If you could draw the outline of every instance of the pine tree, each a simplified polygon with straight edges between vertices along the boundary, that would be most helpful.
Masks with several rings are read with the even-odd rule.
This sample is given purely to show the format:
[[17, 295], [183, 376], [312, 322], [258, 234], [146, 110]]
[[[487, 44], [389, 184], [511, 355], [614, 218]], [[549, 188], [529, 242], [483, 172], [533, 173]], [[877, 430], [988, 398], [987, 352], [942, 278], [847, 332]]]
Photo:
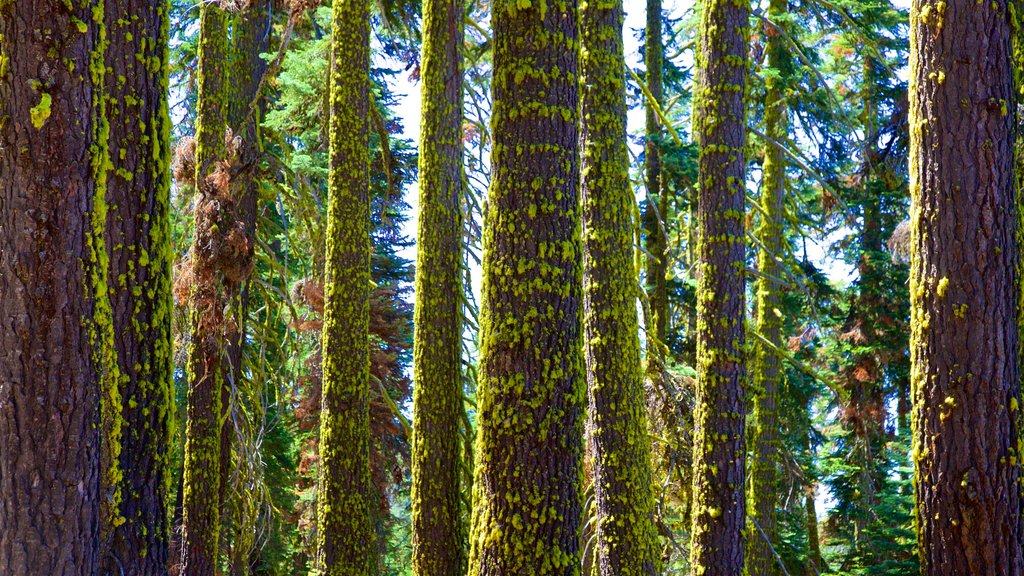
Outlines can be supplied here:
[[183, 480], [182, 573], [186, 576], [209, 576], [215, 573], [218, 562], [220, 519], [221, 428], [223, 424], [222, 389], [224, 377], [221, 367], [224, 350], [225, 298], [222, 282], [225, 260], [231, 257], [227, 243], [234, 226], [230, 214], [232, 208], [226, 164], [227, 160], [225, 108], [227, 49], [227, 16], [218, 4], [204, 3], [200, 10], [197, 116], [195, 144], [195, 227], [191, 253], [190, 331], [191, 339], [188, 362], [189, 382]]
[[492, 179], [484, 225], [483, 294], [481, 313], [481, 350], [470, 570], [473, 576], [579, 574], [583, 423], [585, 404], [581, 324], [581, 258], [579, 202], [577, 3], [564, 1], [529, 4], [516, 0], [502, 0], [493, 5], [494, 50]]
[[107, 538], [117, 506], [120, 415], [119, 378], [108, 289], [108, 258], [104, 238], [108, 130], [104, 107], [104, 2], [76, 6], [41, 0], [0, 3], [0, 215], [0, 294], [5, 318], [0, 335], [0, 547], [0, 572], [14, 574], [95, 574], [100, 566], [101, 538]]
[[462, 287], [461, 276], [463, 222], [461, 212], [462, 190], [462, 57], [464, 8], [462, 0], [427, 0], [423, 1], [422, 114], [419, 171], [420, 208], [417, 255], [415, 324], [413, 474], [411, 493], [414, 573], [420, 576], [456, 576], [464, 571], [463, 539], [465, 534], [461, 519], [459, 429], [463, 410], [461, 368], [462, 334]]
[[324, 576], [375, 575], [378, 552], [373, 524], [370, 473], [369, 375], [369, 313], [370, 269], [368, 145], [370, 20], [367, 0], [338, 0], [333, 6], [328, 132], [330, 147], [329, 199], [328, 203], [322, 367], [323, 374], [320, 443], [321, 474], [317, 513], [317, 566]]
[[171, 525], [167, 513], [170, 478], [170, 449], [174, 410], [173, 368], [171, 334], [170, 152], [167, 78], [169, 14], [166, 0], [108, 0], [105, 7], [107, 46], [106, 108], [110, 123], [110, 148], [119, 152], [111, 155], [108, 177], [106, 235], [110, 255], [111, 303], [119, 368], [124, 427], [120, 463], [123, 476], [119, 486], [120, 500], [119, 518], [111, 547], [103, 561], [106, 572], [145, 575], [162, 575], [167, 569]]
[[744, 422], [746, 411], [743, 383], [745, 369], [744, 346], [745, 323], [744, 287], [745, 127], [744, 91], [746, 82], [747, 4], [723, 0], [708, 0], [704, 6], [700, 35], [700, 82], [696, 92], [699, 122], [695, 128], [701, 148], [699, 159], [700, 184], [697, 220], [699, 235], [696, 254], [698, 270], [697, 380], [693, 458], [694, 464], [691, 563], [697, 574], [733, 576], [742, 572], [744, 551], [741, 535], [745, 519], [745, 455]]
[[661, 133], [661, 122], [656, 108], [663, 101], [663, 81], [664, 51], [662, 35], [662, 0], [647, 0], [646, 13], [645, 46], [646, 85], [652, 102], [647, 102], [645, 114], [646, 121], [645, 128], [644, 169], [647, 192], [643, 220], [646, 237], [646, 276], [650, 315], [648, 322], [649, 341], [648, 346], [649, 353], [648, 370], [653, 374], [660, 372], [657, 362], [658, 352], [667, 337], [668, 306], [666, 274], [668, 270], [667, 253], [667, 192], [663, 184], [662, 163], [659, 137]]
[[783, 275], [779, 261], [783, 253], [784, 198], [786, 191], [786, 157], [779, 145], [788, 142], [787, 80], [792, 72], [785, 37], [788, 0], [772, 0], [768, 7], [768, 20], [765, 29], [768, 70], [765, 75], [764, 118], [766, 136], [772, 140], [765, 143], [761, 197], [761, 224], [756, 234], [760, 248], [757, 258], [758, 276], [754, 288], [757, 337], [752, 352], [753, 427], [750, 442], [749, 525], [746, 542], [746, 573], [752, 576], [770, 576], [780, 573], [774, 550], [778, 543], [776, 508], [779, 500], [780, 423], [777, 408], [777, 399], [782, 373], [777, 350], [782, 348], [781, 288], [778, 279]]
[[622, 0], [605, 3], [586, 3], [580, 10], [581, 61], [582, 194], [584, 289], [584, 332], [589, 398], [589, 433], [593, 443], [597, 522], [597, 573], [603, 576], [652, 576], [657, 573], [659, 553], [653, 521], [654, 500], [636, 305], [637, 288], [633, 257], [632, 191], [628, 177], [629, 161], [626, 139], [626, 96], [625, 91]]
[[974, 573], [1024, 575], [1020, 494], [1020, 392], [1016, 311], [1018, 285], [1012, 108], [1014, 103], [1011, 63], [1011, 29], [1007, 3], [999, 1], [981, 7], [964, 0], [933, 4], [916, 0], [911, 7], [910, 125], [911, 129], [911, 373], [918, 542], [923, 574], [931, 576]]
[[268, 66], [262, 55], [270, 51], [272, 0], [251, 0], [247, 7], [232, 18], [230, 43], [228, 47], [231, 87], [226, 96], [227, 107], [226, 123], [238, 146], [230, 184], [232, 198], [235, 203], [235, 216], [244, 234], [241, 252], [236, 255], [237, 289], [231, 291], [228, 303], [229, 320], [226, 324], [225, 339], [226, 350], [222, 362], [223, 383], [221, 400], [226, 422], [221, 430], [220, 461], [221, 470], [219, 499], [224, 510], [228, 512], [222, 520], [224, 539], [229, 541], [230, 571], [232, 575], [243, 573], [257, 533], [256, 519], [246, 501], [247, 493], [240, 494], [241, 498], [232, 498], [232, 488], [250, 481], [231, 456], [246, 448], [237, 446], [237, 426], [245, 426], [244, 417], [254, 411], [252, 407], [238, 405], [246, 396], [245, 389], [262, 384], [252, 381], [246, 370], [244, 348], [249, 325], [250, 287], [258, 210], [258, 179], [261, 156], [260, 132], [257, 128], [263, 109], [258, 92]]

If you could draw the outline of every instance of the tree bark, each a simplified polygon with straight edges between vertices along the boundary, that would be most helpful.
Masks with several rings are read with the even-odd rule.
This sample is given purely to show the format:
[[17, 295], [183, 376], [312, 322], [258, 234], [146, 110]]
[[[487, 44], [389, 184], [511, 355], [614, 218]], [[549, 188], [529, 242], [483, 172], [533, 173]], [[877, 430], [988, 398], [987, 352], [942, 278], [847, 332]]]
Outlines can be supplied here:
[[256, 518], [252, 516], [253, 509], [232, 498], [232, 490], [240, 484], [251, 480], [232, 458], [236, 448], [236, 422], [244, 422], [248, 410], [236, 408], [234, 404], [250, 386], [262, 387], [264, 383], [248, 382], [244, 368], [244, 346], [249, 314], [249, 287], [258, 215], [259, 164], [262, 154], [258, 124], [263, 111], [262, 100], [252, 107], [268, 65], [261, 55], [270, 51], [272, 0], [255, 0], [233, 19], [231, 44], [229, 48], [230, 74], [233, 89], [228, 94], [227, 125], [239, 144], [231, 181], [231, 194], [236, 203], [236, 217], [244, 232], [246, 251], [238, 256], [241, 264], [237, 288], [229, 293], [229, 313], [231, 317], [225, 335], [227, 348], [222, 368], [224, 375], [221, 400], [225, 419], [221, 432], [221, 456], [220, 501], [223, 509], [231, 511], [226, 522], [222, 522], [229, 550], [232, 576], [247, 574], [256, 532]]
[[581, 59], [582, 195], [583, 218], [584, 324], [589, 406], [588, 430], [593, 447], [597, 518], [597, 573], [601, 576], [652, 576], [658, 572], [659, 548], [653, 522], [654, 506], [650, 454], [636, 304], [638, 295], [633, 256], [632, 190], [628, 179], [629, 161], [626, 140], [626, 102], [623, 39], [623, 5], [621, 0], [604, 3], [586, 3], [580, 10]]
[[493, 6], [494, 50], [493, 179], [485, 215], [480, 385], [478, 395], [478, 428], [470, 572], [473, 576], [580, 574], [580, 542], [581, 490], [585, 396], [581, 324], [581, 246], [579, 233], [578, 70], [577, 7], [572, 2], [526, 4], [517, 0], [501, 0]]
[[94, 575], [99, 569], [102, 527], [116, 508], [116, 492], [106, 490], [117, 484], [120, 408], [107, 282], [107, 257], [103, 231], [106, 209], [107, 126], [103, 107], [102, 2], [78, 6], [42, 0], [0, 3], [0, 293], [2, 328], [0, 332], [0, 574]]
[[462, 189], [462, 103], [463, 73], [461, 52], [464, 34], [464, 8], [462, 0], [425, 0], [423, 4], [422, 106], [421, 145], [419, 158], [420, 206], [417, 250], [414, 355], [414, 429], [412, 453], [412, 504], [413, 572], [419, 576], [457, 576], [465, 571], [464, 540], [466, 533], [461, 521], [459, 429], [463, 411], [461, 368], [462, 334], [462, 287], [461, 278], [463, 221], [461, 211]]
[[[774, 549], [778, 543], [776, 506], [779, 500], [779, 459], [780, 447], [777, 396], [783, 374], [777, 350], [783, 348], [782, 338], [781, 287], [775, 279], [783, 276], [779, 259], [785, 252], [783, 230], [785, 219], [784, 199], [786, 191], [786, 157], [776, 144], [769, 142], [764, 145], [764, 155], [761, 199], [762, 221], [756, 234], [761, 248], [757, 257], [758, 277], [755, 284], [755, 331], [768, 342], [756, 340], [753, 346], [752, 389], [754, 399], [750, 453], [749, 516], [751, 521], [747, 533], [745, 571], [750, 576], [772, 576], [781, 573]], [[768, 7], [768, 17], [772, 24], [765, 24], [767, 66], [777, 72], [765, 78], [764, 119], [766, 135], [777, 143], [787, 143], [789, 126], [786, 90], [792, 70], [785, 38], [774, 26], [787, 28], [788, 0], [771, 0]]]
[[370, 267], [368, 145], [370, 21], [368, 0], [335, 1], [333, 11], [330, 86], [330, 117], [329, 124], [330, 162], [325, 283], [325, 315], [322, 339], [323, 355], [323, 382], [320, 445], [321, 478], [318, 498], [317, 559], [320, 573], [329, 576], [375, 575], [378, 552], [372, 518], [373, 502], [370, 475], [369, 381], [369, 317]]
[[220, 443], [223, 420], [221, 395], [224, 376], [221, 367], [225, 348], [224, 327], [225, 299], [221, 284], [227, 235], [230, 229], [230, 193], [226, 188], [223, 163], [227, 162], [225, 142], [225, 73], [227, 61], [227, 16], [216, 4], [203, 4], [200, 10], [199, 57], [196, 144], [196, 175], [195, 228], [191, 256], [191, 339], [189, 357], [188, 419], [184, 457], [182, 563], [182, 575], [187, 576], [214, 576], [218, 561], [220, 522]]
[[[659, 374], [658, 363], [653, 360], [659, 347], [664, 343], [667, 335], [667, 318], [668, 314], [666, 274], [668, 269], [667, 261], [666, 212], [667, 206], [662, 179], [662, 165], [658, 137], [662, 132], [661, 124], [654, 103], [647, 102], [645, 113], [645, 148], [644, 165], [647, 196], [643, 220], [643, 224], [646, 235], [646, 277], [650, 314], [648, 330], [649, 336], [648, 353], [653, 358], [648, 363], [648, 368], [654, 374]], [[647, 0], [646, 12], [645, 49], [646, 83], [651, 97], [659, 106], [663, 96], [663, 81], [662, 0]]]
[[923, 575], [982, 574], [1023, 575], [1020, 481], [1020, 393], [1016, 302], [1018, 285], [1013, 139], [1013, 93], [1011, 62], [1011, 29], [1005, 0], [979, 6], [968, 0], [932, 4], [917, 0], [911, 5], [910, 125], [911, 129], [911, 373], [918, 542]]
[[106, 1], [107, 59], [107, 112], [110, 122], [110, 146], [119, 154], [112, 154], [108, 175], [106, 237], [110, 255], [109, 277], [115, 282], [111, 303], [119, 368], [124, 426], [120, 464], [122, 471], [120, 517], [123, 522], [115, 528], [110, 557], [103, 559], [106, 573], [137, 574], [141, 576], [167, 574], [170, 532], [166, 501], [170, 486], [171, 427], [174, 414], [174, 395], [171, 329], [170, 154], [168, 104], [167, 100], [169, 8], [164, 0], [110, 0]]
[[693, 458], [694, 466], [691, 565], [704, 576], [735, 576], [743, 571], [744, 548], [741, 535], [745, 524], [745, 449], [744, 428], [746, 409], [744, 389], [745, 285], [744, 238], [745, 180], [744, 161], [745, 125], [744, 97], [747, 53], [747, 5], [726, 0], [706, 0], [700, 33], [701, 73], [697, 94], [700, 123], [696, 128], [701, 146], [699, 159], [700, 195], [698, 210], [699, 237], [697, 251], [698, 282], [697, 377]]

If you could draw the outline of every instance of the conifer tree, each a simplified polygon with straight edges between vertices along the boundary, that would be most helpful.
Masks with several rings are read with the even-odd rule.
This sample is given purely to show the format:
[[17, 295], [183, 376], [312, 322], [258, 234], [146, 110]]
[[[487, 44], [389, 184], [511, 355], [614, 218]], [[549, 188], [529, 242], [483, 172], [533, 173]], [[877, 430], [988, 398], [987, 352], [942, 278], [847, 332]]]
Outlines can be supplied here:
[[757, 338], [752, 350], [753, 427], [750, 440], [749, 526], [746, 539], [746, 573], [752, 576], [770, 576], [780, 573], [774, 550], [778, 542], [776, 510], [779, 498], [780, 425], [777, 408], [777, 397], [783, 375], [777, 350], [782, 348], [781, 290], [778, 279], [783, 276], [779, 260], [783, 253], [784, 200], [787, 182], [785, 152], [778, 147], [788, 140], [788, 109], [786, 93], [791, 67], [785, 37], [788, 0], [772, 0], [769, 4], [765, 29], [768, 72], [765, 79], [764, 114], [765, 133], [772, 141], [765, 142], [761, 198], [761, 224], [757, 232], [757, 239], [760, 246], [757, 259], [758, 275], [754, 288]]
[[666, 273], [668, 269], [667, 254], [667, 223], [668, 197], [663, 184], [662, 163], [659, 137], [662, 132], [661, 124], [656, 107], [663, 101], [663, 84], [664, 50], [662, 34], [662, 0], [647, 0], [646, 12], [645, 49], [646, 83], [649, 97], [654, 102], [646, 102], [645, 123], [644, 173], [646, 183], [647, 197], [644, 210], [643, 221], [646, 237], [646, 277], [650, 315], [647, 320], [649, 336], [648, 348], [649, 352], [648, 369], [652, 374], [658, 372], [656, 350], [664, 343], [667, 335], [668, 306]]
[[225, 297], [222, 284], [225, 260], [232, 258], [227, 240], [233, 229], [227, 160], [225, 106], [227, 55], [227, 16], [218, 3], [204, 3], [200, 9], [197, 112], [195, 146], [195, 227], [190, 259], [191, 270], [190, 319], [191, 338], [188, 362], [189, 383], [183, 478], [182, 571], [183, 576], [209, 576], [215, 573], [218, 563], [220, 524], [221, 429], [223, 424], [222, 389], [224, 378], [221, 368], [225, 345]]
[[104, 236], [109, 128], [104, 107], [104, 3], [78, 4], [33, 0], [0, 3], [0, 300], [3, 304], [0, 356], [0, 573], [94, 575], [99, 569], [102, 539], [107, 539], [118, 504], [120, 415], [119, 378], [108, 289], [108, 258]]
[[461, 276], [463, 219], [461, 213], [462, 187], [462, 56], [464, 9], [463, 0], [425, 0], [423, 4], [422, 91], [422, 112], [419, 175], [420, 208], [417, 255], [414, 360], [414, 429], [412, 453], [412, 532], [414, 573], [420, 576], [456, 576], [464, 571], [463, 539], [465, 535], [461, 520], [459, 430], [462, 411], [461, 349], [462, 345], [462, 287]]
[[623, 5], [621, 0], [604, 3], [585, 3], [580, 10], [581, 59], [580, 64], [581, 109], [584, 306], [584, 335], [589, 396], [589, 433], [593, 444], [597, 521], [597, 573], [603, 576], [652, 576], [657, 573], [659, 553], [653, 521], [654, 499], [640, 350], [636, 300], [638, 295], [633, 258], [632, 192], [628, 176], [629, 162], [626, 140], [626, 104], [623, 38]]
[[916, 0], [911, 7], [910, 125], [911, 129], [911, 376], [918, 542], [922, 573], [929, 576], [974, 573], [1024, 575], [1020, 494], [1021, 402], [1016, 311], [1018, 283], [1013, 137], [1010, 7], [1003, 0], [980, 6], [964, 0], [935, 4]]
[[171, 335], [170, 153], [170, 121], [168, 113], [168, 6], [165, 0], [107, 0], [105, 8], [107, 46], [106, 109], [110, 124], [110, 148], [119, 152], [111, 155], [108, 175], [106, 235], [110, 255], [111, 303], [119, 368], [123, 418], [123, 445], [120, 457], [122, 480], [115, 488], [120, 494], [120, 507], [111, 546], [103, 561], [106, 572], [145, 575], [165, 574], [168, 564], [170, 525], [167, 511], [170, 482], [170, 448], [174, 411], [173, 365]]
[[582, 461], [585, 399], [581, 329], [581, 255], [579, 206], [577, 3], [562, 0], [529, 4], [518, 0], [501, 0], [493, 5], [494, 50], [492, 179], [484, 225], [483, 294], [481, 313], [481, 351], [470, 568], [472, 576], [579, 574]]
[[697, 217], [699, 233], [695, 262], [698, 268], [697, 381], [693, 446], [693, 497], [691, 563], [695, 571], [706, 576], [734, 576], [742, 572], [744, 551], [741, 534], [745, 524], [745, 455], [744, 422], [746, 411], [743, 383], [745, 371], [744, 344], [744, 297], [745, 119], [744, 96], [746, 76], [747, 29], [748, 5], [724, 0], [706, 0], [699, 35], [701, 72], [696, 94], [699, 120], [695, 130], [701, 147], [699, 158], [700, 185]]
[[333, 6], [328, 132], [330, 161], [323, 330], [322, 335], [322, 402], [319, 445], [321, 473], [317, 510], [317, 566], [324, 576], [370, 576], [376, 573], [378, 551], [373, 523], [370, 472], [369, 382], [369, 316], [370, 270], [368, 141], [370, 24], [368, 0], [337, 0]]

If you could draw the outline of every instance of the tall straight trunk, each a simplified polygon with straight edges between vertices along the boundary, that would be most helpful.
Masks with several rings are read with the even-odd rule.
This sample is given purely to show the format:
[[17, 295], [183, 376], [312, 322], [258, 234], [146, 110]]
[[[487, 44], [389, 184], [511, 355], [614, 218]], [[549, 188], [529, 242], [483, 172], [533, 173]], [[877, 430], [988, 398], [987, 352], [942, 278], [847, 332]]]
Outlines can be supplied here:
[[638, 294], [633, 259], [632, 191], [628, 177], [629, 160], [626, 139], [626, 95], [625, 91], [622, 0], [586, 4], [580, 9], [581, 63], [582, 190], [584, 297], [584, 335], [589, 396], [589, 432], [593, 447], [597, 518], [597, 573], [601, 576], [652, 576], [658, 572], [659, 548], [653, 522], [654, 502], [636, 304]]
[[461, 53], [464, 35], [464, 6], [462, 0], [425, 0], [423, 4], [422, 95], [421, 147], [419, 156], [420, 198], [417, 259], [414, 352], [414, 429], [412, 455], [412, 506], [413, 572], [418, 576], [455, 576], [465, 571], [463, 545], [465, 534], [460, 507], [460, 426], [462, 410], [461, 350], [462, 342], [461, 270], [462, 254], [462, 103], [463, 73]]
[[979, 7], [971, 0], [955, 0], [938, 6], [917, 0], [911, 6], [910, 112], [911, 152], [911, 374], [918, 545], [924, 575], [981, 574], [1024, 575], [1020, 486], [1020, 395], [1016, 301], [1018, 291], [1013, 125], [1014, 102], [1011, 63], [1011, 29], [1005, 0]]
[[[750, 440], [749, 511], [750, 525], [747, 535], [746, 573], [751, 576], [770, 576], [780, 573], [774, 550], [778, 542], [776, 508], [778, 501], [780, 440], [777, 397], [782, 375], [777, 349], [783, 348], [781, 330], [781, 287], [775, 279], [783, 276], [778, 259], [783, 252], [784, 198], [786, 190], [786, 153], [771, 142], [765, 142], [761, 199], [762, 221], [756, 234], [762, 249], [758, 252], [757, 267], [760, 273], [755, 284], [756, 313], [755, 330], [766, 342], [756, 339], [752, 349], [753, 428]], [[764, 119], [766, 135], [778, 144], [788, 141], [788, 108], [785, 94], [791, 69], [786, 41], [779, 30], [767, 23], [765, 33], [767, 40], [767, 65], [778, 72], [765, 79]], [[767, 17], [775, 26], [784, 27], [788, 11], [788, 0], [770, 0]]]
[[698, 282], [697, 371], [693, 450], [693, 518], [691, 564], [703, 576], [734, 576], [742, 572], [744, 551], [741, 533], [745, 523], [745, 450], [744, 427], [746, 411], [743, 383], [745, 369], [744, 346], [745, 329], [744, 258], [745, 121], [744, 94], [745, 89], [748, 5], [727, 0], [706, 0], [700, 34], [702, 72], [697, 94], [700, 122], [696, 128], [699, 143], [700, 199], [698, 209], [699, 236], [697, 251]]
[[108, 258], [104, 236], [108, 124], [104, 112], [103, 2], [78, 6], [42, 0], [0, 3], [0, 290], [4, 330], [0, 330], [0, 574], [95, 574], [99, 568], [102, 538], [108, 538], [117, 503], [120, 398], [107, 279]]
[[325, 314], [322, 341], [323, 374], [320, 446], [321, 477], [317, 513], [317, 565], [324, 576], [375, 575], [378, 552], [372, 518], [373, 501], [369, 457], [369, 316], [370, 270], [368, 144], [369, 83], [369, 2], [365, 0], [337, 0], [333, 6], [329, 124], [330, 162], [325, 283]]
[[481, 362], [470, 571], [473, 576], [506, 576], [524, 574], [579, 574], [582, 460], [585, 395], [581, 329], [582, 297], [579, 186], [577, 5], [572, 2], [526, 4], [516, 0], [499, 0], [493, 8], [494, 50], [493, 178], [485, 217], [481, 333]]
[[220, 440], [223, 421], [221, 395], [224, 375], [220, 369], [224, 352], [224, 296], [221, 284], [220, 252], [225, 241], [230, 193], [224, 190], [222, 168], [217, 165], [226, 161], [224, 104], [226, 89], [224, 76], [227, 60], [227, 16], [217, 5], [208, 3], [201, 6], [196, 141], [196, 172], [195, 229], [191, 255], [192, 286], [190, 308], [191, 339], [188, 363], [189, 384], [184, 462], [182, 560], [182, 574], [186, 576], [213, 576], [217, 567], [220, 529]]
[[225, 336], [227, 348], [223, 363], [222, 409], [226, 416], [221, 432], [221, 477], [220, 498], [222, 509], [230, 511], [230, 516], [223, 524], [228, 533], [225, 538], [230, 544], [230, 575], [241, 576], [248, 573], [248, 566], [257, 530], [253, 509], [231, 498], [232, 485], [246, 482], [245, 472], [236, 468], [231, 456], [235, 451], [236, 428], [231, 413], [245, 414], [233, 406], [238, 397], [232, 390], [264, 383], [246, 382], [243, 353], [249, 308], [249, 282], [252, 270], [252, 248], [255, 243], [257, 217], [258, 175], [261, 152], [258, 125], [263, 108], [258, 102], [252, 107], [268, 64], [260, 55], [270, 51], [270, 36], [273, 0], [253, 0], [247, 8], [234, 17], [229, 52], [231, 89], [227, 95], [227, 125], [239, 142], [235, 171], [231, 180], [231, 194], [237, 203], [236, 216], [244, 232], [246, 251], [238, 257], [242, 262], [237, 280], [239, 285], [229, 296], [229, 310], [232, 320], [228, 322]]
[[170, 485], [170, 448], [174, 411], [174, 393], [171, 330], [170, 157], [170, 124], [167, 99], [169, 14], [166, 0], [106, 0], [107, 53], [107, 113], [110, 119], [110, 147], [120, 153], [111, 155], [108, 178], [106, 235], [110, 258], [109, 276], [115, 284], [111, 296], [114, 332], [121, 377], [120, 386], [124, 424], [120, 465], [122, 470], [120, 518], [124, 521], [115, 528], [110, 557], [104, 559], [105, 569], [113, 573], [156, 575], [167, 573], [170, 535], [167, 501]]
[[645, 132], [646, 139], [644, 168], [647, 192], [647, 200], [643, 220], [646, 237], [646, 277], [650, 314], [648, 321], [648, 350], [652, 360], [649, 364], [649, 370], [655, 370], [657, 365], [653, 360], [657, 353], [653, 351], [666, 340], [668, 307], [667, 302], [667, 259], [666, 212], [668, 207], [664, 193], [661, 156], [657, 139], [661, 132], [661, 123], [655, 107], [661, 104], [663, 95], [663, 65], [664, 51], [662, 39], [662, 0], [647, 0], [646, 11], [645, 50], [646, 84], [653, 102], [647, 102]]

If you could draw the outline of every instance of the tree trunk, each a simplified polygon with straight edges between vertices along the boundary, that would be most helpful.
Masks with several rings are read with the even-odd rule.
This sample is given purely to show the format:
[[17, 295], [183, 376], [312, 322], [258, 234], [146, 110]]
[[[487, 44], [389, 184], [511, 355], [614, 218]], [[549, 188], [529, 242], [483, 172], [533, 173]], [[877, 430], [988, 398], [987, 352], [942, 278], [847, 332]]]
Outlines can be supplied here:
[[744, 293], [745, 123], [744, 97], [747, 42], [747, 4], [721, 0], [709, 0], [705, 3], [700, 35], [702, 72], [697, 94], [700, 122], [696, 129], [701, 146], [699, 162], [700, 198], [698, 209], [699, 236], [697, 252], [698, 283], [697, 378], [693, 458], [694, 468], [693, 493], [694, 497], [691, 564], [703, 576], [734, 576], [742, 572], [744, 551], [741, 535], [745, 525], [745, 453], [744, 422], [746, 411], [743, 383], [744, 375], [745, 297]]
[[964, 574], [1023, 575], [1020, 481], [1020, 395], [1016, 301], [1018, 288], [1013, 139], [1013, 104], [1010, 25], [1005, 1], [979, 7], [970, 0], [959, 0], [937, 5], [915, 0], [911, 7], [910, 121], [911, 131], [911, 366], [918, 543], [923, 575]]
[[167, 82], [169, 14], [164, 0], [108, 0], [106, 4], [107, 56], [107, 112], [110, 119], [110, 146], [121, 153], [111, 155], [107, 195], [107, 243], [110, 253], [110, 277], [116, 283], [111, 298], [116, 348], [121, 375], [120, 385], [124, 426], [120, 463], [122, 471], [120, 516], [124, 522], [116, 527], [109, 558], [104, 559], [105, 571], [112, 574], [166, 575], [170, 532], [166, 501], [170, 486], [170, 438], [174, 407], [174, 393], [171, 330], [170, 154]]
[[507, 576], [523, 574], [579, 574], [583, 426], [586, 401], [582, 351], [581, 245], [579, 233], [578, 52], [575, 3], [533, 3], [502, 0], [493, 7], [494, 49], [493, 179], [485, 218], [478, 429], [470, 573], [475, 576]]
[[811, 564], [809, 574], [817, 575], [823, 573], [826, 569], [823, 562], [821, 553], [819, 533], [816, 509], [816, 485], [812, 482], [805, 487], [805, 527], [808, 544], [808, 562]]
[[593, 447], [597, 518], [597, 573], [601, 576], [652, 576], [658, 572], [659, 552], [653, 521], [654, 501], [637, 317], [637, 288], [633, 257], [632, 191], [628, 177], [629, 160], [626, 139], [626, 103], [622, 31], [623, 13], [622, 0], [605, 3], [586, 3], [580, 11], [581, 58], [583, 255], [584, 271], [584, 324], [588, 390], [590, 395], [588, 428]]
[[367, 0], [336, 1], [333, 7], [330, 89], [330, 164], [325, 283], [325, 313], [323, 333], [323, 377], [320, 446], [321, 478], [318, 499], [317, 564], [324, 576], [375, 575], [378, 552], [372, 518], [373, 504], [369, 455], [369, 315], [370, 269], [368, 148], [369, 80], [369, 4]]
[[0, 297], [3, 328], [0, 332], [0, 574], [48, 574], [92, 576], [99, 569], [102, 519], [110, 513], [102, 503], [116, 503], [115, 496], [100, 491], [116, 484], [119, 401], [107, 283], [107, 256], [103, 233], [105, 213], [106, 120], [102, 106], [104, 71], [101, 46], [102, 25], [89, 5], [74, 7], [42, 0], [0, 3]]
[[461, 368], [462, 334], [462, 180], [462, 102], [463, 74], [461, 53], [464, 34], [464, 8], [462, 0], [425, 0], [423, 4], [422, 113], [419, 164], [420, 211], [417, 247], [414, 359], [414, 428], [412, 456], [412, 527], [414, 575], [421, 576], [456, 576], [466, 571], [463, 544], [466, 535], [461, 514], [459, 429], [463, 411]]
[[[662, 132], [661, 123], [655, 108], [655, 103], [647, 102], [646, 108], [645, 145], [645, 174], [647, 198], [643, 220], [646, 237], [646, 277], [650, 314], [648, 330], [648, 353], [651, 357], [648, 368], [654, 374], [661, 373], [654, 360], [666, 338], [668, 309], [666, 276], [667, 270], [666, 203], [663, 198], [664, 191], [660, 150], [657, 138]], [[645, 47], [646, 84], [652, 98], [659, 106], [662, 100], [663, 86], [662, 0], [647, 0], [646, 14]]]
[[233, 404], [242, 396], [232, 391], [265, 384], [246, 381], [243, 352], [249, 312], [249, 282], [252, 270], [252, 254], [256, 234], [259, 162], [262, 153], [258, 125], [263, 109], [261, 105], [252, 106], [268, 65], [261, 55], [270, 51], [272, 0], [257, 0], [233, 18], [230, 52], [230, 73], [233, 88], [228, 95], [227, 125], [239, 142], [237, 157], [231, 180], [231, 195], [237, 203], [236, 216], [244, 232], [246, 251], [238, 256], [241, 262], [238, 289], [229, 295], [229, 313], [232, 319], [226, 325], [226, 351], [222, 368], [224, 375], [221, 398], [225, 421], [221, 431], [221, 456], [220, 501], [223, 509], [231, 512], [223, 523], [229, 547], [232, 576], [244, 576], [247, 572], [256, 532], [254, 509], [231, 497], [233, 487], [257, 479], [245, 477], [246, 471], [238, 467], [231, 457], [236, 451], [236, 421], [244, 422], [248, 410], [240, 410]]
[[[786, 189], [786, 153], [770, 142], [765, 142], [761, 199], [762, 221], [756, 235], [762, 248], [758, 253], [757, 266], [760, 273], [755, 284], [755, 330], [766, 342], [756, 339], [753, 348], [752, 390], [754, 395], [753, 427], [750, 443], [750, 497], [745, 570], [749, 576], [772, 576], [781, 573], [774, 549], [778, 543], [776, 506], [779, 500], [779, 457], [780, 447], [777, 396], [782, 375], [777, 349], [783, 349], [781, 330], [781, 288], [775, 279], [783, 276], [779, 259], [783, 253], [784, 200]], [[788, 110], [786, 94], [791, 68], [786, 41], [781, 32], [767, 23], [764, 31], [767, 39], [767, 66], [778, 71], [765, 79], [764, 119], [766, 135], [777, 143], [786, 143], [788, 139]], [[788, 9], [788, 0], [771, 0], [768, 9], [768, 19], [776, 26], [785, 27]]]
[[223, 421], [221, 396], [224, 375], [220, 369], [225, 348], [224, 329], [225, 298], [221, 284], [228, 235], [231, 228], [231, 195], [222, 163], [226, 162], [224, 106], [226, 87], [223, 79], [227, 61], [227, 17], [216, 4], [203, 4], [200, 13], [200, 28], [196, 144], [196, 174], [195, 227], [191, 258], [191, 341], [189, 355], [188, 419], [184, 460], [182, 560], [182, 574], [186, 576], [214, 576], [217, 567], [220, 525], [220, 441]]

